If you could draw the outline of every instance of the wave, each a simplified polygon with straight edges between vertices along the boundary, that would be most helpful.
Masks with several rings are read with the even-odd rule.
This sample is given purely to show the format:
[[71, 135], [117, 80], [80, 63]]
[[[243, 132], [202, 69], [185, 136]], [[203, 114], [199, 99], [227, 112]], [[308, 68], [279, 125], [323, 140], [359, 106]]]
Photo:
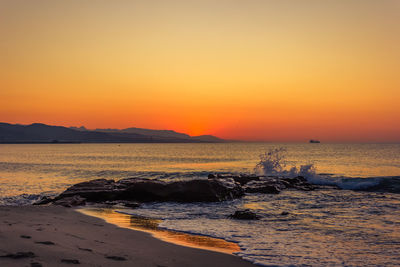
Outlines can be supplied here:
[[276, 148], [268, 151], [260, 155], [260, 159], [255, 168], [255, 173], [259, 175], [290, 178], [300, 176], [306, 178], [309, 183], [317, 185], [334, 186], [341, 189], [361, 191], [381, 192], [400, 193], [400, 176], [369, 177], [365, 178], [349, 177], [336, 177], [332, 174], [318, 174], [316, 168], [313, 164], [299, 165], [301, 167], [291, 166], [288, 170], [286, 160], [286, 149], [282, 148]]
[[21, 206], [30, 205], [38, 201], [44, 196], [50, 196], [47, 194], [21, 194], [21, 195], [2, 197], [0, 197], [0, 205], [9, 206]]
[[325, 177], [320, 175], [316, 175], [312, 177], [307, 177], [308, 182], [317, 185], [326, 185], [335, 186], [341, 189], [360, 191], [381, 192], [400, 193], [400, 176], [376, 177], [359, 178], [341, 177], [337, 178], [329, 177]]

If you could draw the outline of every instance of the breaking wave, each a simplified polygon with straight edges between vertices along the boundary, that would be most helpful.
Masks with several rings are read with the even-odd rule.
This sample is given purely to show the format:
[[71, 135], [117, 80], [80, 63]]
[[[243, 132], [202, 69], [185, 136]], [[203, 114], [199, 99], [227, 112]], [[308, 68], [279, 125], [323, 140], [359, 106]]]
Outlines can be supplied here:
[[368, 191], [383, 192], [400, 193], [400, 176], [372, 177], [365, 178], [343, 177], [335, 177], [330, 174], [318, 174], [316, 168], [313, 163], [297, 166], [288, 166], [286, 158], [287, 152], [286, 148], [274, 148], [260, 155], [260, 159], [255, 168], [256, 175], [282, 177], [288, 178], [301, 176], [307, 179], [308, 182], [317, 185], [334, 186], [341, 189], [352, 190]]

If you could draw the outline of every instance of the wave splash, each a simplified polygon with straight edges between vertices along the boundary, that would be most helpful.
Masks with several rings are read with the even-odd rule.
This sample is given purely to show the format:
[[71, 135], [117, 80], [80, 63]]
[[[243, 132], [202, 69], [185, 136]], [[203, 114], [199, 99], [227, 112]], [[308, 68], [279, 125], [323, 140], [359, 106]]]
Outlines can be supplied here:
[[284, 148], [274, 148], [260, 155], [260, 160], [256, 165], [254, 170], [257, 175], [266, 176], [270, 176], [290, 178], [300, 176], [306, 178], [308, 182], [317, 185], [335, 186], [341, 189], [383, 192], [400, 193], [400, 176], [380, 177], [357, 178], [349, 177], [334, 177], [328, 174], [318, 174], [316, 168], [313, 163], [304, 165], [287, 167], [288, 166], [286, 158], [287, 154], [287, 150]]
[[287, 171], [286, 166], [287, 168], [286, 154], [287, 150], [284, 148], [275, 148], [277, 149], [272, 149], [260, 155], [260, 162], [258, 162], [255, 168], [255, 173], [258, 175], [270, 176], [287, 177], [291, 177], [302, 176], [306, 178], [312, 178], [316, 176], [316, 169], [313, 164], [300, 165], [300, 167], [294, 166], [290, 167]]

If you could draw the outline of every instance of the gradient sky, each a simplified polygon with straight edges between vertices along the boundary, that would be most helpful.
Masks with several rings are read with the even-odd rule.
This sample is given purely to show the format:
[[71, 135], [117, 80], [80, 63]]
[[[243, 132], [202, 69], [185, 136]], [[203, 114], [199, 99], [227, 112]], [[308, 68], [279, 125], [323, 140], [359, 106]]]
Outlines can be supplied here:
[[150, 0], [136, 1], [106, 0], [102, 1], [70, 0], [61, 1], [51, 0], [0, 0], [0, 121], [25, 124], [35, 122], [69, 126], [85, 126], [89, 128], [115, 128], [138, 127], [158, 129], [172, 129], [193, 135], [210, 134], [233, 139], [279, 141], [303, 141], [312, 138], [337, 142], [345, 141], [380, 142], [400, 141], [400, 1], [394, 0], [304, 0], [264, 0], [206, 0], [190, 1]]

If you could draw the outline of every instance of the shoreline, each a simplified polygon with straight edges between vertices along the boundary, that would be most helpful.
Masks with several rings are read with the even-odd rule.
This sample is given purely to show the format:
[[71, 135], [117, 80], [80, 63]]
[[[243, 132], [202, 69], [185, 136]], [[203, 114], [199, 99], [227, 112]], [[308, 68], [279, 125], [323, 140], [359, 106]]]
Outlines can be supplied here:
[[83, 214], [79, 210], [55, 206], [0, 206], [0, 265], [5, 266], [59, 266], [75, 264], [82, 266], [151, 266], [155, 267], [202, 266], [238, 266], [249, 267], [255, 265], [231, 254], [178, 245], [164, 241], [152, 236], [152, 234], [137, 230], [119, 227], [102, 219]]
[[241, 250], [238, 244], [221, 239], [213, 237], [171, 230], [165, 229], [159, 227], [160, 220], [150, 218], [135, 216], [124, 213], [122, 209], [98, 207], [94, 206], [95, 207], [82, 207], [75, 210], [89, 216], [99, 218], [108, 223], [115, 225], [119, 227], [133, 230], [151, 234], [156, 239], [177, 245], [188, 247], [195, 248], [228, 254], [230, 255]]

